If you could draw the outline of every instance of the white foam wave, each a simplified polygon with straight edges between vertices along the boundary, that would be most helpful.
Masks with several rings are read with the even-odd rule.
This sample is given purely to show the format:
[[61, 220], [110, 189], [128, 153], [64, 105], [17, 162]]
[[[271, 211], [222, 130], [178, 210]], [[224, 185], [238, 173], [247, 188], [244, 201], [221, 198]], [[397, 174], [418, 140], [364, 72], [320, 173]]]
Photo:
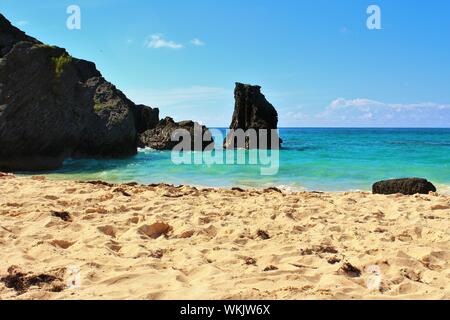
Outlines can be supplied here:
[[437, 192], [440, 194], [446, 195], [450, 195], [450, 185], [442, 184], [436, 184]]
[[154, 152], [158, 151], [158, 150], [148, 147], [144, 147], [146, 148], [138, 148], [137, 151], [140, 152]]
[[279, 186], [275, 186], [279, 189], [286, 192], [301, 192], [306, 191], [308, 190], [304, 187], [299, 185], [277, 185]]

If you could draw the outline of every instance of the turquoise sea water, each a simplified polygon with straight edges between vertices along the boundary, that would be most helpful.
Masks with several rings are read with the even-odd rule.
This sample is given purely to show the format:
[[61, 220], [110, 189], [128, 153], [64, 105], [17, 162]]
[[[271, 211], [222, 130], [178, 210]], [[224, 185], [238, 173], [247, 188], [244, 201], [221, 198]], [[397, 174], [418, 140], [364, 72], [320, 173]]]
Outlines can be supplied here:
[[47, 174], [54, 178], [85, 180], [103, 180], [113, 182], [165, 183], [217, 187], [229, 187], [234, 186], [259, 188], [273, 186], [294, 190], [340, 191], [357, 190], [370, 190], [373, 183], [382, 179], [406, 177], [424, 177], [435, 183], [439, 190], [446, 193], [450, 192], [450, 129], [338, 129], [301, 128], [297, 129], [280, 129], [280, 135], [284, 141], [283, 148], [280, 152], [278, 173], [273, 176], [262, 176], [259, 165], [175, 165], [171, 160], [171, 153], [151, 150], [141, 150], [135, 157], [119, 160], [67, 160], [63, 168]]

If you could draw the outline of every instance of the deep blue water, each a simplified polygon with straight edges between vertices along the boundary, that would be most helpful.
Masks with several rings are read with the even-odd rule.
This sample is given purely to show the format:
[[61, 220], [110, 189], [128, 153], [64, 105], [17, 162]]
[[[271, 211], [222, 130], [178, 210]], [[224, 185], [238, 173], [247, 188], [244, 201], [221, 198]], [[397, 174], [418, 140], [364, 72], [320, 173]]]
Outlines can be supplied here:
[[174, 165], [171, 159], [171, 153], [149, 150], [141, 150], [136, 157], [119, 160], [67, 160], [62, 169], [49, 173], [53, 178], [98, 179], [114, 182], [124, 182], [135, 181], [141, 183], [156, 183], [160, 182], [203, 186], [222, 187], [238, 186], [245, 187], [259, 187], [276, 186], [298, 190], [342, 191], [347, 190], [370, 190], [373, 182], [384, 179], [406, 177], [424, 177], [435, 183], [442, 192], [450, 192], [450, 129], [389, 129], [297, 128], [295, 129], [280, 129], [280, 135], [284, 141], [283, 148], [280, 152], [278, 174], [271, 176], [262, 176], [260, 165], [228, 165], [224, 164], [208, 165]]

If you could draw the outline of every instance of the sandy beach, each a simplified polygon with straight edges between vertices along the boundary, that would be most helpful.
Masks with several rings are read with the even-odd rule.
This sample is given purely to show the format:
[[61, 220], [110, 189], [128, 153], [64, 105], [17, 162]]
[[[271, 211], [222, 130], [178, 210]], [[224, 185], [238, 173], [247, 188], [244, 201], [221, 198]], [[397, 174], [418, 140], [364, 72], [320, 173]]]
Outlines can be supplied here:
[[0, 178], [1, 193], [0, 204], [0, 299], [450, 299], [450, 196], [436, 194], [408, 196], [398, 195], [383, 196], [360, 192], [343, 193], [281, 192], [277, 189], [251, 190], [200, 189], [186, 186], [178, 187], [166, 185], [116, 185], [53, 180], [43, 177], [17, 177], [3, 174]]

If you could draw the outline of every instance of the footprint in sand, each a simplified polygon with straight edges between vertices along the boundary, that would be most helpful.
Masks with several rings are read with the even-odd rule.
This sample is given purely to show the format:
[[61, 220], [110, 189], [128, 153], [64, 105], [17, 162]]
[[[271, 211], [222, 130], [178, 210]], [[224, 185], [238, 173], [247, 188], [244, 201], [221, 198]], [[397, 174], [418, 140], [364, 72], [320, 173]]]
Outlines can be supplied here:
[[98, 227], [98, 230], [102, 233], [108, 236], [115, 238], [117, 233], [117, 229], [115, 227], [110, 225], [105, 225], [107, 226], [102, 226]]
[[126, 223], [126, 225], [137, 224], [139, 223], [140, 219], [138, 216], [134, 216], [136, 217], [129, 218]]
[[431, 210], [435, 211], [438, 210], [445, 210], [450, 209], [450, 204], [436, 204], [438, 205], [433, 205], [431, 208]]
[[22, 204], [16, 203], [7, 203], [6, 206], [18, 208], [23, 206]]
[[85, 212], [89, 214], [92, 213], [106, 214], [109, 212], [104, 208], [99, 207], [97, 208], [90, 208], [86, 209], [86, 211]]
[[67, 249], [74, 245], [75, 243], [76, 242], [72, 242], [64, 240], [54, 240], [50, 242], [53, 246], [58, 247], [62, 249]]
[[198, 223], [201, 225], [205, 225], [211, 223], [212, 221], [213, 220], [209, 217], [199, 217], [198, 219]]
[[400, 268], [400, 273], [403, 277], [415, 282], [421, 282], [421, 274], [412, 269], [408, 268], [402, 268], [401, 270]]
[[212, 239], [213, 238], [217, 236], [218, 232], [217, 228], [212, 225], [208, 227], [202, 230], [201, 230], [200, 234], [204, 235]]
[[165, 223], [159, 223], [161, 222], [150, 225], [145, 225], [141, 226], [138, 230], [139, 233], [153, 239], [156, 239], [163, 235], [167, 235], [171, 230], [172, 232], [172, 227], [169, 225]]
[[428, 269], [434, 271], [440, 271], [444, 269], [448, 263], [450, 256], [448, 252], [442, 251], [435, 251], [437, 252], [432, 252], [428, 255], [424, 256], [421, 260], [421, 263]]
[[122, 247], [119, 243], [112, 241], [111, 242], [106, 244], [106, 247], [113, 251], [117, 253], [118, 252], [122, 249]]
[[103, 194], [105, 195], [101, 195], [98, 199], [99, 202], [105, 202], [114, 198], [114, 195], [112, 194]]
[[48, 200], [54, 200], [52, 201], [57, 200], [59, 199], [59, 197], [51, 195], [46, 195], [44, 198]]
[[191, 238], [195, 233], [195, 231], [191, 230], [187, 231], [186, 231], [182, 233], [177, 237], [183, 239]]

